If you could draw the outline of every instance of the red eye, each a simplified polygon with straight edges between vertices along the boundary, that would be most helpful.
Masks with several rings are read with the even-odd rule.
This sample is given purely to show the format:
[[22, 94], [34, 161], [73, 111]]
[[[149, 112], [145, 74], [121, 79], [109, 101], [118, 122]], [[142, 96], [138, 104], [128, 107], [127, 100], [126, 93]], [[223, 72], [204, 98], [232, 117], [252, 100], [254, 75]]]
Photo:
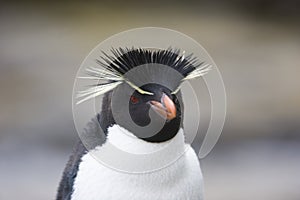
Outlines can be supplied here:
[[139, 102], [139, 99], [137, 97], [133, 96], [132, 97], [131, 95], [130, 100], [133, 104], [135, 104]]

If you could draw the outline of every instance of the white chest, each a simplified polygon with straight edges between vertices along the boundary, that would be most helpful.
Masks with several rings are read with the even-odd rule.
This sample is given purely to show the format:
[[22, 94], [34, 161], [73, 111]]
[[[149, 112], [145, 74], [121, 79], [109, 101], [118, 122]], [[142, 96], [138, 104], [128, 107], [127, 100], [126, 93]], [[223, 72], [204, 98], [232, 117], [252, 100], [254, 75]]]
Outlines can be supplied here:
[[79, 170], [74, 186], [74, 191], [72, 196], [72, 200], [143, 200], [203, 200], [203, 191], [202, 176], [199, 164], [196, 156], [192, 149], [189, 149], [184, 156], [180, 158], [177, 162], [167, 168], [155, 172], [144, 174], [128, 174], [119, 172], [106, 167], [97, 162], [92, 156], [88, 154], [84, 156], [80, 165]]
[[[182, 145], [184, 145], [187, 149], [183, 155], [175, 162], [167, 167], [153, 172], [135, 174], [129, 173], [125, 173], [114, 170], [103, 165], [89, 154], [84, 155], [80, 164], [77, 176], [74, 183], [74, 189], [71, 200], [203, 200], [203, 190], [202, 175], [198, 159], [193, 149], [183, 141]], [[138, 165], [140, 163], [134, 163]]]

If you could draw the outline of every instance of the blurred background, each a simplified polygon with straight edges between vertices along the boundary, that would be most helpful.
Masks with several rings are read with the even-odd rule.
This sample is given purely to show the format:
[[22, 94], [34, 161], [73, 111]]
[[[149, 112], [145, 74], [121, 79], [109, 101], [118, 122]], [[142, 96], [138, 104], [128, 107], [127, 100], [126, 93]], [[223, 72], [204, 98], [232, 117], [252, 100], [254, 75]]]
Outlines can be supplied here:
[[300, 2], [295, 0], [278, 1], [262, 0], [235, 0], [227, 2], [208, 1], [139, 1], [88, 1], [84, 3], [73, 1], [66, 1], [61, 3], [42, 1], [30, 1], [1, 3], [0, 12], [0, 189], [0, 200], [27, 199], [35, 200], [55, 198], [57, 188], [63, 169], [74, 144], [78, 136], [73, 123], [71, 101], [73, 82], [77, 71], [85, 56], [99, 43], [111, 35], [132, 28], [147, 26], [158, 26], [177, 30], [190, 36], [199, 42], [207, 50], [218, 66], [222, 74], [226, 88], [228, 103], [227, 119], [221, 138], [210, 155], [201, 161], [205, 182], [205, 190], [206, 200], [228, 199], [233, 200], [300, 200], [300, 194], [300, 69]]

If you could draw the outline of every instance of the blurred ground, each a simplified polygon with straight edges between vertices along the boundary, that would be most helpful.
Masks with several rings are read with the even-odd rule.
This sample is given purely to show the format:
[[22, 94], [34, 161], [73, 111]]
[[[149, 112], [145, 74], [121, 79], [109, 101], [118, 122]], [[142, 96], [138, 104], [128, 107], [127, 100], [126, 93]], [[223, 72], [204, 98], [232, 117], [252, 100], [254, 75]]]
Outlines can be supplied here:
[[74, 77], [83, 59], [95, 45], [111, 35], [132, 28], [146, 26], [160, 26], [180, 31], [194, 38], [205, 47], [215, 61], [222, 73], [227, 93], [228, 103], [227, 118], [223, 133], [217, 146], [209, 156], [201, 161], [204, 174], [207, 200], [227, 199], [300, 200], [300, 159], [299, 155], [300, 149], [300, 77], [300, 39], [299, 16], [293, 12], [299, 4], [288, 0], [285, 5], [277, 1], [256, 1], [250, 5], [238, 4], [223, 5], [203, 3], [193, 4], [174, 4], [169, 1], [159, 6], [159, 1], [145, 4], [135, 1], [131, 4], [118, 2], [101, 4], [96, 2], [56, 4], [32, 2], [28, 3], [3, 4], [0, 9], [0, 156], [0, 200], [13, 199], [54, 199], [60, 176], [77, 135], [73, 123], [71, 105], [71, 99]]

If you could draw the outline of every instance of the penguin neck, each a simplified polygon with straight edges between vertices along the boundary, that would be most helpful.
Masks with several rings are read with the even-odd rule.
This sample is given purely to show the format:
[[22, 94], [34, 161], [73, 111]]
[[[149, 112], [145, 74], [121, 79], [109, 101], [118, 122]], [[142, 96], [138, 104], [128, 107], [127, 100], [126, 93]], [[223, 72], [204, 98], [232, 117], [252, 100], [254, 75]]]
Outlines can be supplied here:
[[153, 153], [161, 150], [167, 147], [176, 155], [182, 152], [184, 148], [185, 143], [184, 142], [184, 135], [183, 130], [181, 127], [175, 136], [171, 139], [167, 141], [158, 143], [148, 142], [137, 137], [132, 133], [126, 129], [116, 124], [108, 128], [108, 131], [107, 140], [116, 147], [123, 151], [134, 154], [144, 154]]
[[186, 152], [189, 146], [189, 145], [184, 143], [184, 136], [182, 128], [179, 130], [175, 136], [171, 139], [165, 142], [158, 143], [148, 142], [138, 138], [131, 133], [125, 129], [117, 125], [114, 125], [108, 129], [108, 132], [106, 142], [102, 145], [97, 147], [91, 151], [91, 155], [96, 159], [103, 165], [107, 167], [120, 172], [131, 173], [148, 173], [162, 169], [170, 166], [175, 164]]
[[114, 125], [108, 129], [108, 133], [106, 142], [102, 146], [98, 146], [90, 152], [101, 164], [106, 166], [112, 169], [120, 172], [133, 173], [143, 173], [156, 171], [167, 167], [172, 165], [184, 155], [189, 146], [184, 143], [184, 136], [182, 128], [178, 132], [173, 138], [165, 142], [157, 143], [148, 142], [138, 138], [131, 133], [125, 129], [117, 125]]

